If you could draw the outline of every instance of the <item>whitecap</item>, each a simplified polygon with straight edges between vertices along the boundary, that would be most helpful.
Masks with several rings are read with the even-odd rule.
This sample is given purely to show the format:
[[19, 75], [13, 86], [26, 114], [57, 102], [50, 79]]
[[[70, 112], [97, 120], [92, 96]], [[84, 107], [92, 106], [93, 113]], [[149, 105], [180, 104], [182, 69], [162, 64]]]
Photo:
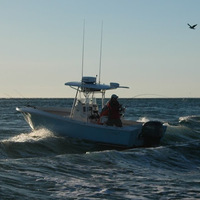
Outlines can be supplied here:
[[13, 137], [11, 137], [7, 139], [2, 140], [2, 142], [17, 142], [15, 143], [19, 142], [21, 143], [22, 142], [32, 142], [41, 140], [51, 137], [55, 137], [54, 134], [46, 129], [41, 129], [28, 133], [22, 133]]

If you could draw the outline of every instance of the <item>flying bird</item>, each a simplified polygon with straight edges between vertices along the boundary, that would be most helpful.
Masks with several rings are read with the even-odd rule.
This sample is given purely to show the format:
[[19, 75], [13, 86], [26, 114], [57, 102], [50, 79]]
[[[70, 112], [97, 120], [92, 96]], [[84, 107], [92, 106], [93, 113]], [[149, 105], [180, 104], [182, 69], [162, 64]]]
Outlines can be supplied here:
[[189, 28], [194, 30], [197, 25], [198, 24], [192, 25], [188, 24]]

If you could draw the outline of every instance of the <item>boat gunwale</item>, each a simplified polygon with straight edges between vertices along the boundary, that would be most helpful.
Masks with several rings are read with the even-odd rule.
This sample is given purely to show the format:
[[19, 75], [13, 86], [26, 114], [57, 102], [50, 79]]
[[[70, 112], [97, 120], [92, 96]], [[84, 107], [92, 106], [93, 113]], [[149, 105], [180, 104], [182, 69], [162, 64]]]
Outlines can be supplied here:
[[[85, 125], [93, 127], [96, 127], [104, 129], [117, 130], [117, 131], [122, 130], [122, 131], [131, 132], [138, 128], [143, 126], [143, 123], [141, 122], [135, 122], [133, 121], [134, 124], [130, 125], [129, 124], [121, 127], [111, 126], [103, 125], [95, 123], [90, 123], [83, 121], [76, 120], [69, 117], [64, 116], [49, 112], [46, 110], [42, 110], [42, 108], [34, 107], [20, 107], [22, 108], [17, 107], [16, 110], [22, 113], [33, 113], [38, 114], [49, 117], [62, 120], [63, 121], [67, 121], [76, 124]], [[130, 121], [132, 120], [128, 120], [126, 121]]]

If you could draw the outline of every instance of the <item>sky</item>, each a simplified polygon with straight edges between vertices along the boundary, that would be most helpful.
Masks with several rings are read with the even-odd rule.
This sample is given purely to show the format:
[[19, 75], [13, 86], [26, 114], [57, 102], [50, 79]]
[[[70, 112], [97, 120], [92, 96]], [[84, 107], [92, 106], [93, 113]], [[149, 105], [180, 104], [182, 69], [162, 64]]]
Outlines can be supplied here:
[[[81, 80], [82, 62], [83, 25], [85, 20], [84, 59], [83, 76], [99, 76], [101, 32], [101, 25], [103, 20], [103, 32], [101, 66], [101, 83], [117, 82], [124, 86], [129, 86], [129, 89], [120, 89], [107, 92], [107, 97], [114, 93], [122, 98], [143, 97], [162, 97], [173, 98], [200, 97], [200, 0], [194, 0], [73, 0], [0, 0], [0, 98], [18, 97], [23, 98], [63, 98], [74, 97], [76, 91], [64, 85], [65, 82]], [[187, 24], [198, 24], [195, 30], [190, 30]]]

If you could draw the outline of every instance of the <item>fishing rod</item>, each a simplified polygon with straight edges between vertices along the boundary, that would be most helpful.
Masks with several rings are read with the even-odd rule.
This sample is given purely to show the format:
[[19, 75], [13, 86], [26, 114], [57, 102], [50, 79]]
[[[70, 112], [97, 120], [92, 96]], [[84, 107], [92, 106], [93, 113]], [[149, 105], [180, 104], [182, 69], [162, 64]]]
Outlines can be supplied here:
[[24, 99], [28, 100], [26, 104], [27, 108], [28, 107], [34, 107], [32, 106], [31, 106], [30, 99], [31, 98], [27, 98], [25, 97], [20, 93], [16, 91], [14, 92], [17, 92], [21, 97], [22, 98], [17, 98], [10, 95], [6, 93], [4, 93], [4, 95], [13, 100], [19, 104], [24, 105], [25, 104], [22, 100], [21, 102], [20, 99]]
[[138, 94], [140, 95], [136, 95], [131, 98], [136, 98], [142, 96], [155, 96], [159, 97], [168, 98], [167, 96], [156, 94]]
[[16, 98], [6, 93], [3, 94], [6, 96], [8, 96], [6, 97], [15, 101], [20, 104], [25, 104], [23, 102], [19, 100], [21, 98]]

